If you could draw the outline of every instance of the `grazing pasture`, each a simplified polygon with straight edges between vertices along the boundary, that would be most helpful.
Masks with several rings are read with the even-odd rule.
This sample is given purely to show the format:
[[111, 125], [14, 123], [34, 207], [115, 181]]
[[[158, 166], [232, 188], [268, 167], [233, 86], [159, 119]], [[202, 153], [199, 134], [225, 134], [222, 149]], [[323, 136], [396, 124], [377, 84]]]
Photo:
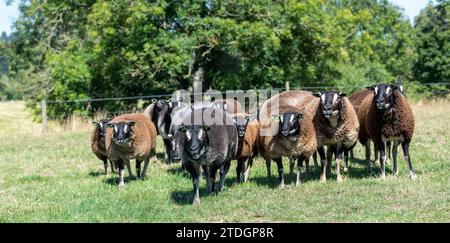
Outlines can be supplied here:
[[[417, 174], [417, 181], [411, 181], [401, 152], [399, 150], [399, 178], [392, 176], [392, 163], [387, 164], [387, 180], [380, 180], [380, 165], [376, 164], [374, 175], [366, 174], [364, 149], [359, 143], [355, 148], [355, 161], [351, 161], [349, 174], [344, 174], [344, 183], [337, 184], [334, 167], [330, 179], [325, 183], [320, 183], [317, 174], [299, 188], [295, 187], [295, 175], [288, 175], [288, 159], [284, 159], [286, 185], [285, 189], [278, 189], [278, 180], [274, 174], [270, 183], [266, 177], [265, 162], [259, 156], [255, 160], [247, 183], [237, 185], [235, 176], [236, 160], [232, 165], [226, 181], [224, 192], [214, 196], [206, 196], [205, 181], [201, 178], [200, 195], [203, 201], [200, 206], [192, 206], [192, 182], [188, 174], [181, 169], [180, 163], [168, 164], [164, 162], [163, 144], [159, 136], [157, 147], [158, 160], [151, 160], [146, 181], [125, 177], [126, 187], [118, 188], [118, 175], [105, 175], [102, 162], [95, 157], [90, 148], [90, 125], [76, 124], [65, 129], [53, 125], [45, 135], [40, 134], [40, 124], [34, 123], [25, 110], [23, 102], [0, 102], [0, 222], [450, 222], [450, 101], [432, 101], [412, 104], [416, 122], [416, 129], [411, 146], [411, 158]], [[272, 170], [276, 171], [276, 165], [272, 162]]]

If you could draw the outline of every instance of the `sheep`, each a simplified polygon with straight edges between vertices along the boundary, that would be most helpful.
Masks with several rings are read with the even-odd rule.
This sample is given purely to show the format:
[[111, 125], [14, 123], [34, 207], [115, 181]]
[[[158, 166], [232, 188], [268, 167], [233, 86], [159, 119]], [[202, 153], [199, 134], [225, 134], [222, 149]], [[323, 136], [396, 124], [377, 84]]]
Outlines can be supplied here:
[[[92, 121], [92, 123], [95, 127], [91, 135], [91, 147], [92, 151], [99, 159], [103, 161], [104, 165], [105, 174], [109, 174], [107, 169], [108, 165], [108, 158], [106, 153], [105, 140], [105, 135], [107, 128], [107, 124], [112, 120], [110, 119], [101, 119], [103, 120], [96, 121]], [[115, 167], [111, 161], [110, 162], [111, 170], [114, 174], [115, 170]]]
[[[177, 130], [179, 134], [179, 150], [181, 159], [185, 169], [189, 172], [193, 180], [194, 194], [193, 204], [196, 205], [200, 204], [199, 187], [200, 168], [201, 166], [205, 174], [207, 193], [215, 192], [215, 179], [217, 170], [220, 168], [220, 180], [219, 191], [223, 190], [226, 175], [229, 169], [231, 160], [237, 153], [238, 136], [233, 120], [230, 115], [220, 109], [214, 107], [210, 108], [194, 109], [189, 115], [184, 118], [182, 123]], [[205, 115], [211, 116], [210, 120]]]
[[[254, 116], [250, 116], [246, 113], [236, 113], [231, 115], [235, 122], [238, 133], [238, 150], [236, 155], [233, 159], [238, 161], [236, 169], [236, 177], [238, 182], [247, 182], [249, 172], [252, 165], [254, 157], [258, 154], [256, 147], [258, 141], [259, 123], [257, 120], [253, 120]], [[247, 166], [244, 165], [247, 160]]]
[[360, 143], [366, 146], [366, 158], [368, 170], [371, 171], [370, 158], [370, 150], [369, 141], [374, 141], [380, 152], [381, 178], [385, 179], [385, 164], [386, 160], [385, 147], [386, 142], [393, 142], [393, 159], [394, 175], [398, 177], [397, 154], [397, 147], [401, 142], [405, 160], [409, 169], [411, 179], [417, 179], [410, 159], [409, 148], [413, 135], [415, 123], [413, 113], [405, 97], [402, 93], [401, 86], [397, 84], [379, 84], [370, 86], [364, 92], [369, 92], [365, 98], [361, 100], [356, 99], [351, 102], [359, 103], [358, 116], [361, 126], [359, 137]]
[[[136, 168], [137, 178], [145, 179], [150, 157], [155, 154], [156, 142], [156, 128], [152, 122], [148, 118], [141, 114], [134, 113], [132, 114], [127, 114], [116, 117], [108, 123], [108, 127], [113, 129], [108, 129], [105, 138], [107, 155], [110, 160], [118, 164], [120, 181], [118, 186], [124, 186], [124, 164], [127, 163], [129, 175], [132, 176], [132, 172], [130, 166], [130, 159], [136, 159]], [[141, 174], [141, 162], [144, 161], [144, 168]]]
[[324, 146], [328, 146], [334, 149], [334, 153], [336, 154], [337, 170], [337, 183], [342, 182], [343, 178], [341, 172], [341, 164], [344, 153], [354, 147], [357, 142], [358, 137], [359, 125], [358, 118], [352, 105], [346, 95], [337, 91], [330, 91], [323, 93], [317, 93], [313, 94], [314, 98], [305, 99], [307, 103], [307, 109], [314, 113], [314, 124], [316, 131], [318, 152], [321, 159], [322, 169], [320, 179], [321, 182], [325, 182], [327, 171], [331, 166], [329, 166], [325, 154]]
[[279, 175], [279, 187], [284, 189], [284, 178], [283, 171], [282, 156], [294, 157], [299, 158], [297, 175], [296, 186], [301, 186], [301, 180], [300, 176], [302, 160], [308, 163], [309, 159], [315, 152], [317, 147], [316, 135], [313, 123], [313, 117], [305, 111], [305, 107], [294, 105], [299, 105], [298, 101], [303, 99], [303, 95], [310, 95], [310, 92], [296, 91], [284, 92], [271, 98], [265, 102], [262, 106], [260, 114], [260, 128], [258, 148], [259, 152], [266, 161], [268, 179], [270, 179], [270, 164], [273, 159], [277, 164]]
[[245, 110], [244, 110], [239, 102], [239, 101], [232, 99], [217, 99], [219, 100], [215, 100], [212, 102], [220, 108], [226, 111], [230, 114], [241, 113], [245, 112]]
[[[148, 106], [146, 108], [143, 113], [148, 119], [152, 121], [152, 123], [156, 125], [158, 122], [159, 117], [159, 113], [166, 107], [168, 106], [168, 101], [164, 100], [159, 100], [153, 99], [151, 104]], [[159, 136], [159, 131], [157, 131], [157, 132]]]

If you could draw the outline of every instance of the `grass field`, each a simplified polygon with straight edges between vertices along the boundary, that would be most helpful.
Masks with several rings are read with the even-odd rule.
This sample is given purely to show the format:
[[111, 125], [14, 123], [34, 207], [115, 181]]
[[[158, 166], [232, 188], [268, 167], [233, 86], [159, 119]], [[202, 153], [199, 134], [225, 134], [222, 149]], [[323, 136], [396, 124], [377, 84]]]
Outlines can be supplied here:
[[[317, 178], [304, 182], [302, 187], [295, 188], [295, 177], [287, 176], [286, 189], [278, 190], [275, 176], [270, 184], [266, 178], [265, 165], [260, 158], [256, 161], [250, 175], [249, 183], [235, 184], [235, 163], [231, 167], [224, 192], [216, 196], [205, 196], [204, 180], [201, 181], [201, 206], [190, 206], [193, 196], [191, 179], [181, 168], [180, 164], [166, 164], [160, 160], [150, 162], [147, 181], [139, 181], [129, 178], [124, 189], [118, 189], [118, 175], [107, 176], [102, 173], [102, 164], [90, 151], [90, 133], [88, 129], [79, 129], [63, 131], [55, 129], [43, 135], [39, 134], [40, 124], [33, 123], [25, 111], [22, 102], [5, 102], [0, 104], [0, 222], [450, 222], [450, 103], [442, 101], [414, 104], [413, 108], [416, 118], [416, 130], [411, 149], [412, 162], [418, 177], [416, 181], [410, 181], [403, 157], [399, 155], [400, 177], [392, 177], [392, 164], [388, 165], [388, 176], [384, 181], [377, 178], [379, 170], [373, 175], [368, 175], [362, 162], [363, 148], [359, 144], [355, 151], [356, 160], [350, 164], [350, 171], [342, 184], [336, 184], [335, 175], [322, 185]], [[162, 153], [162, 147], [160, 142], [157, 151]], [[289, 167], [286, 160], [285, 169]]]

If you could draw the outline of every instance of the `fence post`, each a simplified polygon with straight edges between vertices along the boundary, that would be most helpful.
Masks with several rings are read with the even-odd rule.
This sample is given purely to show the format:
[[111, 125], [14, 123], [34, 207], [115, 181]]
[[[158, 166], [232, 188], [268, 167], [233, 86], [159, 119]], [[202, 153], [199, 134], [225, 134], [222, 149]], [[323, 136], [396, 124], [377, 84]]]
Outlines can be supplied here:
[[45, 99], [41, 101], [41, 108], [42, 124], [41, 133], [42, 133], [46, 132], [47, 128], [47, 112], [46, 105], [46, 101]]
[[285, 83], [285, 87], [286, 91], [289, 91], [290, 90], [290, 86], [289, 81], [286, 81]]

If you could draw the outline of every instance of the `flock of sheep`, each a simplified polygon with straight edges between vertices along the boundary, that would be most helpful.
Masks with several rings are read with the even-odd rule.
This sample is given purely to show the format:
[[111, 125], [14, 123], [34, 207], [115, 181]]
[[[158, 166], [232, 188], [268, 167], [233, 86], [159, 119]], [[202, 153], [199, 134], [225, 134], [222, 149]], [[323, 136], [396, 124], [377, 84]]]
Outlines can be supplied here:
[[[130, 160], [135, 158], [137, 178], [144, 179], [150, 159], [156, 154], [156, 136], [160, 135], [164, 143], [166, 160], [171, 161], [181, 160], [183, 168], [189, 172], [193, 179], [194, 195], [193, 204], [200, 204], [199, 179], [203, 175], [206, 181], [207, 193], [214, 193], [217, 171], [219, 171], [220, 183], [217, 190], [222, 191], [232, 160], [237, 160], [236, 172], [238, 182], [247, 181], [254, 157], [260, 154], [265, 160], [269, 179], [271, 175], [270, 165], [272, 160], [277, 163], [280, 189], [284, 187], [282, 156], [290, 158], [290, 170], [292, 174], [297, 159], [297, 174], [296, 185], [301, 186], [301, 167], [306, 163], [306, 176], [310, 176], [309, 161], [312, 156], [317, 169], [317, 152], [321, 158], [320, 181], [326, 181], [326, 177], [330, 172], [331, 162], [334, 155], [337, 163], [336, 170], [338, 183], [342, 181], [341, 165], [344, 161], [344, 172], [348, 172], [349, 153], [353, 156], [352, 150], [358, 140], [366, 147], [366, 159], [368, 172], [372, 170], [370, 155], [370, 141], [374, 142], [375, 160], [379, 159], [381, 167], [381, 178], [385, 178], [385, 165], [390, 159], [390, 153], [392, 148], [394, 174], [398, 176], [397, 155], [397, 147], [401, 144], [406, 162], [409, 168], [411, 180], [416, 178], [409, 155], [409, 147], [414, 131], [414, 116], [403, 92], [402, 84], [398, 81], [393, 84], [377, 84], [355, 93], [348, 98], [343, 93], [336, 91], [313, 93], [306, 91], [287, 91], [274, 96], [264, 102], [255, 114], [247, 114], [238, 100], [216, 100], [212, 102], [203, 101], [192, 104], [188, 104], [178, 100], [156, 100], [142, 113], [128, 114], [93, 122], [95, 128], [92, 134], [92, 149], [96, 156], [104, 162], [106, 174], [109, 160], [113, 173], [118, 167], [120, 180], [119, 186], [124, 186], [124, 170], [126, 165], [131, 176]], [[142, 161], [145, 166], [141, 172]]]

